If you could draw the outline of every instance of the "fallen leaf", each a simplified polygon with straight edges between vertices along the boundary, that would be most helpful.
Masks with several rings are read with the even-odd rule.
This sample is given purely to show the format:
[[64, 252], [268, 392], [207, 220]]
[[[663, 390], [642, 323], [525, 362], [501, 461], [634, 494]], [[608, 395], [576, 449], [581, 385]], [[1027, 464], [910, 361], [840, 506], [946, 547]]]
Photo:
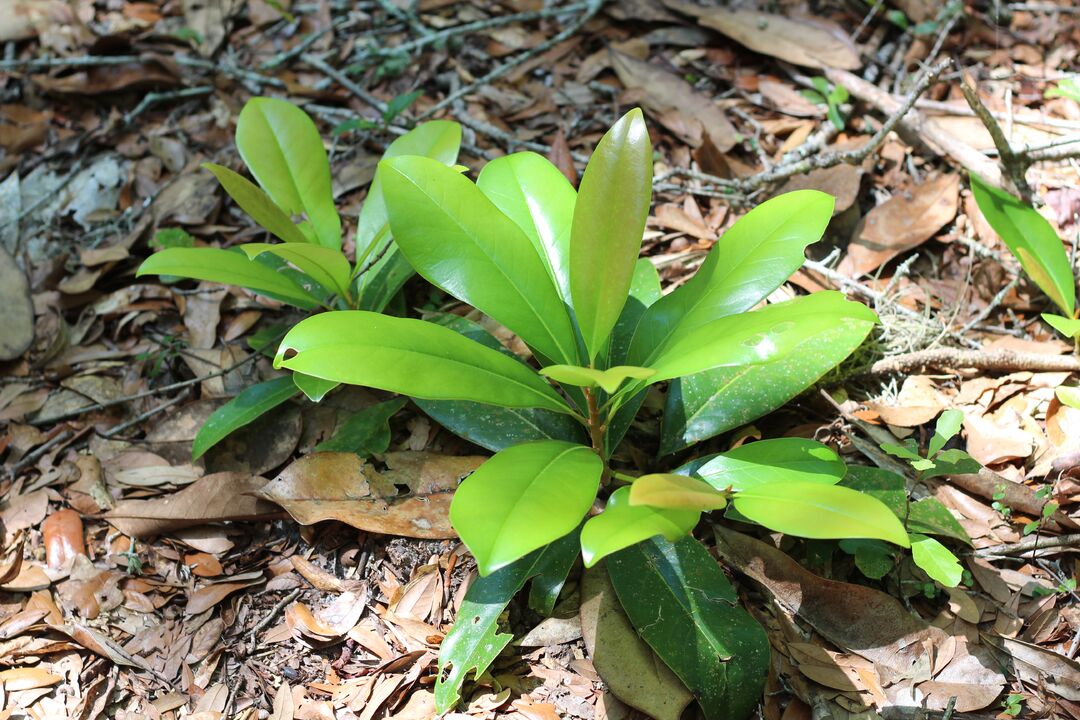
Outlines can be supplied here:
[[14, 691], [27, 690], [52, 686], [61, 682], [62, 678], [41, 667], [21, 667], [0, 671], [0, 683], [5, 691]]
[[185, 611], [188, 616], [197, 615], [206, 611], [218, 604], [232, 593], [264, 582], [260, 572], [258, 577], [232, 582], [227, 581], [208, 584], [201, 587], [189, 594]]
[[0, 42], [19, 40], [35, 37], [39, 31], [55, 24], [66, 24], [74, 21], [74, 9], [62, 0], [0, 0]]
[[48, 568], [58, 569], [69, 565], [76, 555], [86, 555], [83, 523], [79, 513], [71, 509], [64, 509], [54, 513], [47, 518], [42, 525], [43, 538], [46, 550]]
[[852, 206], [858, 197], [863, 171], [859, 166], [841, 164], [830, 168], [817, 169], [805, 174], [797, 175], [788, 180], [776, 194], [780, 194], [805, 189], [813, 189], [828, 193], [835, 198], [834, 216], [838, 215]]
[[837, 269], [851, 278], [872, 272], [898, 255], [922, 244], [932, 237], [956, 216], [959, 200], [959, 175], [946, 174], [916, 185], [906, 192], [898, 193], [870, 211], [859, 225], [844, 257]]
[[[353, 453], [315, 453], [297, 460], [258, 492], [259, 496], [278, 504], [301, 524], [308, 525], [324, 520], [337, 520], [367, 531], [409, 537], [440, 539], [456, 537], [448, 516], [450, 500], [460, 480], [478, 467], [486, 458], [475, 456], [447, 456], [418, 452], [386, 453], [387, 471], [380, 473]], [[397, 484], [405, 485], [411, 490], [407, 496], [398, 499]]]
[[44, 520], [48, 509], [48, 491], [43, 489], [11, 497], [0, 509], [0, 524], [7, 532], [12, 533], [36, 526]]
[[[727, 119], [722, 109], [709, 99], [694, 90], [692, 86], [681, 77], [653, 64], [613, 50], [611, 56], [613, 66], [621, 82], [628, 88], [640, 88], [645, 94], [642, 102], [649, 109], [657, 114], [677, 112], [689, 119], [701, 129], [722, 153], [734, 146], [736, 135], [735, 129]], [[694, 148], [702, 144], [703, 134], [697, 133], [696, 137], [681, 137]]]
[[862, 66], [858, 50], [841, 27], [819, 18], [791, 17], [745, 9], [734, 9], [717, 6], [700, 6], [686, 0], [663, 0], [667, 7], [696, 18], [699, 24], [718, 31], [753, 51], [804, 67], [855, 70]]
[[174, 494], [147, 500], [123, 500], [103, 516], [107, 521], [126, 535], [142, 538], [181, 528], [228, 520], [245, 520], [266, 519], [280, 514], [274, 506], [253, 496], [264, 483], [264, 479], [244, 473], [227, 472], [207, 475]]
[[193, 553], [184, 556], [184, 563], [190, 570], [192, 574], [198, 577], [217, 577], [222, 574], [223, 568], [219, 560], [213, 555], [206, 553]]
[[29, 348], [34, 339], [34, 310], [26, 277], [6, 249], [0, 246], [0, 307], [4, 308], [0, 316], [0, 361], [11, 360], [20, 356]]

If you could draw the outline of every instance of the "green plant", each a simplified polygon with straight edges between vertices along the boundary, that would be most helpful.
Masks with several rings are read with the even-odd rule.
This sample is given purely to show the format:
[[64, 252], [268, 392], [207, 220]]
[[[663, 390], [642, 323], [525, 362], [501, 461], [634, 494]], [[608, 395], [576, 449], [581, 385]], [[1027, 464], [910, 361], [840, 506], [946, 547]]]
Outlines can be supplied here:
[[[493, 160], [475, 182], [436, 162], [415, 156], [384, 160], [379, 169], [391, 228], [398, 246], [417, 272], [438, 287], [509, 328], [527, 344], [540, 370], [510, 353], [475, 324], [451, 315], [424, 321], [353, 311], [328, 312], [302, 321], [283, 338], [274, 364], [333, 382], [365, 385], [408, 395], [448, 428], [497, 452], [462, 483], [451, 505], [451, 521], [480, 568], [441, 650], [436, 700], [440, 712], [453, 706], [467, 672], [482, 673], [511, 638], [497, 632], [497, 620], [512, 597], [532, 578], [530, 605], [549, 613], [579, 551], [588, 569], [603, 561], [622, 606], [644, 640], [699, 698], [708, 717], [747, 716], [759, 699], [769, 651], [764, 633], [737, 604], [733, 589], [706, 550], [689, 535], [703, 512], [732, 504], [739, 516], [781, 532], [810, 537], [870, 537], [908, 545], [908, 533], [890, 509], [872, 497], [837, 484], [844, 472], [815, 470], [827, 448], [814, 443], [791, 446], [783, 464], [769, 459], [779, 446], [757, 443], [735, 457], [758, 481], [735, 481], [732, 468], [692, 477], [694, 466], [634, 478], [613, 465], [612, 455], [651, 387], [694, 377], [708, 399], [677, 399], [674, 436], [661, 453], [717, 432], [741, 413], [763, 413], [821, 375], [820, 356], [841, 358], [865, 338], [877, 319], [871, 310], [829, 291], [752, 310], [802, 264], [804, 247], [821, 236], [832, 214], [833, 198], [814, 190], [789, 193], [755, 207], [723, 236], [691, 281], [661, 299], [656, 270], [638, 255], [651, 197], [652, 150], [642, 113], [634, 109], [600, 139], [576, 192], [555, 166], [537, 154], [519, 153]], [[743, 398], [720, 419], [686, 416], [718, 399]], [[820, 355], [808, 364], [786, 365], [785, 357], [814, 346]], [[787, 376], [781, 387], [762, 394], [760, 383]], [[599, 499], [606, 500], [603, 511], [587, 518]], [[718, 378], [704, 375], [721, 370], [738, 373]]]
[[[253, 220], [282, 243], [247, 243], [231, 249], [192, 246], [186, 231], [161, 231], [155, 239], [162, 249], [146, 260], [136, 274], [156, 274], [169, 278], [188, 278], [239, 286], [306, 311], [322, 308], [348, 308], [382, 312], [414, 271], [393, 244], [387, 221], [380, 176], [377, 172], [357, 221], [355, 262], [351, 262], [342, 250], [342, 224], [334, 203], [328, 158], [315, 124], [303, 110], [283, 100], [255, 97], [244, 106], [237, 121], [236, 142], [240, 155], [258, 184], [221, 165], [205, 163], [231, 197]], [[225, 436], [302, 392], [316, 403], [337, 385], [313, 376], [293, 373], [291, 378], [277, 378], [249, 387], [214, 413], [200, 431], [192, 447], [196, 459]], [[445, 120], [423, 124], [389, 144], [383, 158], [418, 155], [449, 166], [455, 164], [460, 144], [460, 125]], [[411, 99], [398, 104], [402, 111]]]
[[1072, 339], [1076, 347], [1080, 350], [1080, 314], [1076, 308], [1075, 281], [1072, 265], [1056, 232], [1047, 220], [1029, 204], [980, 180], [976, 175], [970, 175], [972, 191], [979, 208], [990, 225], [1017, 259], [1025, 272], [1064, 314], [1043, 313], [1042, 318], [1061, 334]]
[[908, 438], [903, 445], [884, 443], [880, 447], [889, 454], [907, 461], [916, 473], [916, 481], [922, 481], [944, 475], [953, 474], [976, 473], [981, 469], [980, 464], [964, 451], [956, 448], [945, 449], [945, 445], [959, 432], [963, 421], [963, 414], [960, 410], [950, 409], [941, 413], [936, 424], [934, 433], [929, 442], [925, 455], [921, 454], [915, 438]]
[[1044, 94], [1044, 98], [1064, 97], [1080, 104], [1080, 76], [1072, 75], [1059, 80], [1056, 86], [1047, 88]]
[[1003, 709], [1002, 713], [1013, 718], [1019, 716], [1023, 709], [1024, 695], [1015, 693], [1010, 693], [1001, 704]]
[[841, 106], [849, 100], [849, 93], [843, 85], [831, 85], [826, 78], [818, 76], [810, 79], [815, 89], [804, 89], [800, 93], [811, 102], [827, 106], [827, 117], [838, 131], [844, 131], [846, 121]]

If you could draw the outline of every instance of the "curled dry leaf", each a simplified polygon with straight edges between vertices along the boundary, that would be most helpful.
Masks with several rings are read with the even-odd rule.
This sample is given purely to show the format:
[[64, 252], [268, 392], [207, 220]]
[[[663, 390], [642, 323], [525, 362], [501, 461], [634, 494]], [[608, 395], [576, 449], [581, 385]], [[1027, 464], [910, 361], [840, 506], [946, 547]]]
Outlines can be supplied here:
[[857, 229], [846, 255], [838, 267], [839, 271], [851, 277], [855, 277], [872, 272], [898, 255], [922, 244], [931, 238], [956, 216], [959, 199], [959, 175], [947, 174], [916, 185], [906, 192], [901, 192], [871, 210]]
[[48, 687], [59, 683], [63, 679], [58, 675], [54, 674], [41, 667], [20, 667], [0, 671], [0, 681], [5, 691], [17, 691]]
[[189, 595], [185, 611], [187, 615], [197, 615], [215, 606], [234, 592], [264, 582], [261, 573], [255, 573], [259, 576], [235, 581], [218, 582], [202, 586]]
[[[442, 539], [456, 537], [448, 516], [450, 501], [459, 482], [486, 459], [478, 456], [448, 456], [419, 452], [387, 453], [385, 459], [388, 469], [381, 473], [353, 453], [314, 453], [292, 463], [277, 478], [258, 491], [260, 496], [281, 506], [301, 524], [309, 525], [322, 520], [337, 520], [366, 531], [417, 538]], [[408, 495], [400, 497], [396, 485], [409, 487]]]
[[126, 500], [119, 503], [104, 516], [107, 521], [126, 535], [142, 538], [181, 528], [221, 521], [267, 519], [280, 514], [272, 505], [253, 496], [263, 483], [264, 479], [243, 473], [225, 472], [204, 476], [184, 489], [173, 494], [148, 500]]
[[77, 555], [86, 555], [83, 523], [79, 513], [71, 509], [64, 509], [50, 515], [42, 525], [43, 538], [46, 550], [47, 564], [49, 568], [58, 569], [69, 565]]
[[841, 27], [818, 18], [790, 17], [744, 9], [734, 9], [716, 6], [700, 6], [686, 0], [664, 0], [664, 4], [671, 9], [695, 17], [700, 25], [716, 30], [753, 51], [805, 67], [856, 70], [862, 66], [858, 50]]
[[624, 86], [628, 88], [640, 88], [645, 94], [642, 102], [650, 111], [660, 114], [676, 112], [683, 116], [691, 126], [700, 125], [700, 131], [696, 128], [681, 138], [693, 147], [699, 147], [703, 141], [702, 130], [718, 150], [725, 152], [734, 146], [736, 135], [735, 130], [720, 108], [708, 98], [695, 91], [691, 85], [679, 76], [653, 64], [616, 51], [611, 51], [612, 64]]

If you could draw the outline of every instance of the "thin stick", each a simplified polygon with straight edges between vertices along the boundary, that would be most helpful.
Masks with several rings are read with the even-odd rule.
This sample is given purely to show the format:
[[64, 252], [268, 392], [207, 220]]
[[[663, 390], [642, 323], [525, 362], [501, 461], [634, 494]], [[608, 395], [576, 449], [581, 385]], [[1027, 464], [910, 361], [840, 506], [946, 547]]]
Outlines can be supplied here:
[[1029, 164], [1017, 155], [1013, 150], [1001, 127], [982, 102], [976, 91], [965, 79], [961, 77], [960, 88], [966, 100], [973, 111], [989, 132], [999, 155], [1001, 163], [1006, 175], [1017, 189], [1024, 201], [1030, 203], [1032, 198], [1032, 191], [1026, 180], [1025, 174]]
[[133, 418], [110, 428], [99, 434], [104, 438], [109, 439], [130, 428], [156, 415], [186, 399], [190, 392], [186, 390], [176, 396]]
[[343, 73], [329, 65], [323, 59], [311, 54], [303, 54], [300, 59], [310, 65], [337, 82], [368, 105], [376, 110], [381, 114], [385, 113], [387, 105], [350, 79]]
[[899, 355], [875, 362], [868, 371], [872, 375], [902, 373], [931, 368], [973, 369], [1000, 372], [1030, 371], [1035, 372], [1080, 372], [1080, 358], [1073, 355], [1051, 355], [1036, 353], [1005, 351], [964, 350], [952, 348], [938, 348]]
[[976, 550], [974, 554], [978, 557], [1005, 557], [1024, 554], [1028, 552], [1048, 549], [1063, 548], [1061, 549], [1080, 548], [1080, 534], [1070, 534], [1072, 535], [1046, 536], [1032, 536], [1013, 543], [996, 545]]

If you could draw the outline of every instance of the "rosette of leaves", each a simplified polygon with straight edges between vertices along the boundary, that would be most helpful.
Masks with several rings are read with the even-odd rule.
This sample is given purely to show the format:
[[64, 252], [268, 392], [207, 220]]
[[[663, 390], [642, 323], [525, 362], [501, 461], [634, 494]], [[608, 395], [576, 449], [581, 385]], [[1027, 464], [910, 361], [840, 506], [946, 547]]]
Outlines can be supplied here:
[[[804, 247], [820, 238], [832, 214], [833, 198], [816, 191], [793, 192], [765, 202], [740, 219], [717, 243], [691, 281], [661, 299], [654, 266], [638, 255], [651, 200], [652, 149], [641, 111], [633, 109], [600, 139], [576, 191], [552, 163], [530, 152], [509, 155], [489, 162], [475, 182], [429, 158], [403, 157], [382, 161], [380, 173], [390, 226], [399, 248], [420, 276], [512, 330], [531, 350], [532, 362], [513, 355], [475, 325], [453, 316], [435, 322], [356, 311], [328, 312], [302, 321], [283, 339], [274, 363], [331, 382], [353, 383], [408, 395], [445, 427], [497, 453], [460, 485], [450, 510], [453, 525], [477, 561], [480, 576], [470, 587], [454, 628], [442, 644], [436, 700], [440, 712], [453, 706], [468, 672], [482, 673], [511, 639], [496, 624], [508, 601], [530, 581], [532, 607], [549, 613], [579, 552], [589, 568], [604, 560], [619, 600], [641, 638], [694, 694], [709, 717], [742, 718], [758, 703], [769, 654], [764, 632], [738, 604], [734, 591], [706, 549], [689, 535], [703, 513], [732, 503], [740, 516], [778, 531], [815, 537], [878, 538], [906, 547], [909, 537], [894, 513], [873, 497], [836, 485], [843, 473], [825, 483], [774, 471], [771, 482], [744, 487], [669, 472], [632, 478], [611, 467], [610, 458], [651, 387], [692, 377], [710, 398], [743, 398], [743, 407], [716, 423], [677, 413], [675, 424], [704, 423], [676, 431], [678, 437], [708, 436], [736, 415], [766, 411], [815, 379], [821, 365], [785, 366], [792, 353], [828, 355], [835, 364], [864, 339], [877, 320], [872, 310], [827, 291], [754, 309], [802, 264]], [[685, 398], [678, 407], [700, 407], [697, 399]], [[769, 372], [742, 373], [747, 368], [771, 368]]]
[[[139, 268], [137, 275], [153, 274], [239, 286], [305, 311], [347, 308], [381, 313], [414, 272], [392, 241], [379, 173], [375, 175], [357, 222], [355, 260], [351, 262], [342, 249], [342, 222], [335, 205], [327, 154], [315, 123], [301, 108], [281, 99], [257, 97], [248, 101], [237, 118], [236, 147], [255, 182], [224, 166], [208, 162], [202, 166], [215, 176], [232, 199], [260, 226], [281, 243], [246, 243], [229, 249], [206, 247], [169, 247], [151, 256]], [[316, 403], [338, 384], [315, 376], [293, 373], [251, 386], [214, 413], [200, 431], [192, 447], [196, 459], [231, 432], [302, 392]], [[432, 120], [393, 140], [382, 157], [422, 156], [447, 167], [456, 164], [462, 131], [456, 122]]]

